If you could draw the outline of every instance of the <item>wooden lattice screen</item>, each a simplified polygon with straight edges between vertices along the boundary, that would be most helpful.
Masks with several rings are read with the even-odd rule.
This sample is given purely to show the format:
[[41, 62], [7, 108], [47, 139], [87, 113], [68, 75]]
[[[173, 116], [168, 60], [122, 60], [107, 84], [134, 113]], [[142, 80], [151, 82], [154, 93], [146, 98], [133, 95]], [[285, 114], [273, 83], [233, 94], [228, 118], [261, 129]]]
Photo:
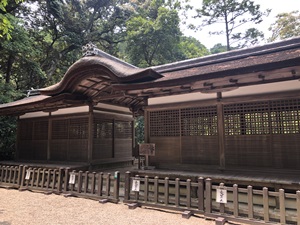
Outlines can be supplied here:
[[93, 134], [93, 159], [101, 159], [112, 158], [113, 156], [113, 120], [103, 120], [105, 119], [95, 117], [94, 119]]
[[54, 119], [52, 122], [52, 129], [51, 148], [50, 153], [51, 151], [50, 160], [59, 160], [82, 161], [87, 161], [87, 154], [88, 132], [88, 117], [78, 117], [80, 118], [60, 119]]
[[18, 146], [19, 158], [22, 159], [45, 160], [47, 159], [47, 151], [48, 129], [48, 121], [46, 120], [20, 120], [19, 123], [19, 142]]
[[115, 132], [115, 136], [114, 157], [117, 158], [130, 157], [132, 154], [132, 122], [130, 121], [126, 121], [116, 120], [114, 126]]

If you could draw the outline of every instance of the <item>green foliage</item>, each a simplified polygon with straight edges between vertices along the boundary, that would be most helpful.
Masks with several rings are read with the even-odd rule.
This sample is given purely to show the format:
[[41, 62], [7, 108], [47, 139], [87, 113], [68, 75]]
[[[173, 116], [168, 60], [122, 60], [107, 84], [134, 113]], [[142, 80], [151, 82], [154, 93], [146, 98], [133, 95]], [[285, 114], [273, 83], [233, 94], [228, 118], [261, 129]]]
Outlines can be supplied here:
[[[15, 151], [16, 129], [16, 117], [0, 116], [0, 159], [3, 160], [9, 160], [14, 158]], [[0, 91], [3, 95], [0, 95], [0, 104], [4, 103], [9, 102], [18, 98], [22, 95], [14, 90], [14, 87], [8, 84], [2, 84], [0, 81]]]
[[210, 54], [207, 48], [202, 44], [195, 38], [182, 36], [180, 39], [180, 42], [178, 47], [179, 55], [181, 52], [181, 57], [178, 57], [177, 61], [178, 60], [183, 59], [181, 60], [188, 59], [204, 56]]
[[154, 0], [150, 2], [146, 0], [145, 4], [151, 4], [148, 6], [144, 5], [140, 8], [138, 13], [130, 18], [126, 23], [127, 29], [127, 50], [131, 62], [136, 65], [143, 67], [157, 65], [167, 63], [175, 60], [174, 55], [175, 55], [176, 47], [179, 43], [181, 34], [179, 26], [180, 18], [179, 20], [178, 12], [174, 9], [170, 9], [164, 1], [158, 0]]
[[298, 11], [293, 11], [289, 13], [282, 13], [277, 15], [275, 23], [272, 24], [269, 29], [272, 33], [272, 36], [267, 40], [270, 42], [277, 40], [280, 40], [293, 37], [298, 36], [300, 35], [300, 12]]
[[10, 4], [8, 0], [0, 0], [0, 39], [6, 36], [7, 40], [11, 38], [11, 33], [14, 27], [13, 26], [11, 22], [11, 21], [13, 18], [14, 17], [10, 14], [10, 10], [7, 10], [7, 7], [11, 5], [16, 5], [22, 2], [22, 0], [16, 0], [11, 3]]
[[210, 34], [221, 35], [225, 35], [227, 43], [227, 50], [230, 50], [233, 44], [240, 48], [244, 47], [250, 44], [254, 44], [263, 38], [263, 33], [259, 31], [255, 28], [249, 28], [245, 31], [241, 32], [241, 26], [248, 24], [257, 24], [261, 22], [264, 16], [268, 16], [271, 10], [267, 10], [264, 12], [260, 11], [260, 5], [255, 5], [253, 1], [249, 0], [226, 0], [222, 1], [216, 0], [203, 0], [203, 4], [201, 9], [197, 9], [198, 17], [203, 19], [201, 27], [213, 24], [220, 23], [224, 24], [224, 30], [220, 31], [214, 31]]
[[144, 143], [144, 116], [140, 116], [135, 119], [135, 140], [137, 144]]
[[221, 44], [221, 43], [217, 43], [219, 44], [215, 44], [210, 50], [210, 53], [213, 54], [221, 53], [222, 52], [226, 52], [227, 50], [227, 46]]

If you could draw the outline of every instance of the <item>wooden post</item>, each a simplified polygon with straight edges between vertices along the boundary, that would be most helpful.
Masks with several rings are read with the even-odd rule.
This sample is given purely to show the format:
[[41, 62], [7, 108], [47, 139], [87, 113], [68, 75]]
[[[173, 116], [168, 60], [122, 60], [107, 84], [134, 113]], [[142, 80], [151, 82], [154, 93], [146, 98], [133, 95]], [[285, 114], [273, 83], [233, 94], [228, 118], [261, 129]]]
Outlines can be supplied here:
[[149, 190], [149, 177], [146, 175], [144, 179], [144, 201], [147, 202], [148, 200], [148, 196], [149, 192], [148, 194]]
[[80, 193], [81, 193], [82, 183], [82, 175], [83, 171], [79, 171], [78, 176], [78, 187], [77, 192]]
[[206, 191], [205, 212], [207, 213], [211, 213], [212, 211], [212, 180], [209, 178], [207, 178], [205, 183], [206, 187]]
[[263, 200], [264, 216], [264, 220], [265, 222], [269, 222], [270, 218], [269, 217], [269, 202], [268, 189], [269, 188], [265, 187], [263, 189]]
[[47, 177], [46, 188], [48, 190], [50, 185], [51, 171], [51, 169], [48, 169], [48, 173]]
[[224, 116], [223, 107], [222, 103], [218, 102], [217, 107], [217, 114], [218, 120], [217, 118], [218, 128], [218, 134], [219, 148], [219, 152], [220, 168], [224, 169], [225, 167], [225, 137], [224, 120]]
[[164, 192], [164, 201], [165, 205], [168, 205], [169, 203], [169, 177], [165, 177]]
[[95, 194], [95, 180], [96, 172], [94, 172], [92, 173], [91, 188], [91, 194]]
[[[220, 203], [220, 213], [223, 213], [221, 214], [225, 213], [225, 203]], [[220, 185], [219, 185], [222, 189], [224, 187], [224, 183], [220, 183]]]
[[54, 191], [56, 186], [56, 181], [57, 169], [54, 169], [53, 172], [53, 176], [52, 180], [53, 180], [52, 186], [52, 190]]
[[120, 172], [118, 171], [115, 172], [114, 181], [114, 199], [119, 200], [119, 196], [120, 180]]
[[199, 177], [198, 180], [198, 209], [202, 211], [204, 211], [204, 179], [203, 177]]
[[85, 173], [84, 188], [84, 193], [86, 194], [88, 190], [88, 185], [89, 175], [89, 171], [86, 171]]
[[187, 203], [186, 207], [189, 208], [191, 207], [191, 179], [187, 179], [187, 191], [186, 189], [187, 193], [186, 197], [187, 199]]
[[238, 190], [238, 186], [239, 185], [235, 184], [233, 186], [233, 199], [234, 211], [233, 213], [235, 217], [238, 217], [239, 215], [239, 205]]
[[52, 133], [52, 123], [51, 112], [49, 113], [48, 128], [48, 133], [47, 148], [47, 161], [50, 161], [51, 159], [51, 149]]
[[103, 172], [99, 173], [98, 174], [98, 187], [97, 192], [98, 196], [102, 196], [103, 182]]
[[57, 187], [59, 194], [62, 190], [62, 178], [63, 168], [59, 168], [58, 183], [58, 189]]
[[88, 162], [90, 165], [91, 168], [91, 164], [93, 152], [93, 124], [94, 120], [93, 105], [91, 104], [89, 105], [89, 109], [88, 126], [88, 154], [87, 156]]
[[[138, 201], [139, 199], [139, 191], [135, 191], [135, 200]], [[135, 179], [139, 180], [137, 179], [139, 179], [139, 175], [135, 175]], [[155, 190], [154, 192], [154, 199], [155, 197]]]
[[296, 198], [297, 200], [296, 199], [297, 209], [297, 224], [300, 225], [300, 192], [299, 189], [296, 193]]
[[130, 200], [130, 176], [131, 174], [128, 170], [125, 174], [125, 183], [124, 192], [125, 190], [124, 196], [124, 200], [126, 201]]
[[17, 166], [15, 166], [14, 169], [13, 184], [18, 184], [17, 177], [17, 175], [19, 167]]
[[65, 170], [65, 174], [64, 185], [64, 192], [66, 193], [68, 190], [68, 180], [69, 182], [68, 178], [69, 174], [69, 169], [71, 169], [67, 167]]
[[43, 189], [45, 185], [45, 177], [46, 169], [44, 168], [42, 172], [42, 181], [41, 188]]
[[159, 187], [159, 183], [158, 180], [159, 182], [159, 177], [157, 176], [155, 176], [154, 181], [154, 203], [158, 203], [158, 197]]
[[21, 166], [20, 164], [18, 172], [18, 176], [17, 180], [18, 178], [17, 185], [20, 187], [22, 184], [22, 174], [24, 169], [22, 164]]
[[40, 184], [41, 170], [43, 169], [39, 168], [38, 167], [37, 176], [37, 183], [36, 187], [39, 188], [40, 188]]
[[9, 176], [8, 179], [8, 183], [12, 183], [12, 176], [13, 170], [13, 166], [10, 166]]
[[178, 207], [179, 207], [180, 203], [180, 180], [181, 179], [177, 178], [175, 180], [175, 206]]
[[286, 217], [285, 202], [285, 194], [284, 189], [279, 189], [279, 193], [280, 209], [280, 223], [282, 224], [286, 224]]
[[25, 165], [23, 168], [22, 175], [20, 183], [21, 189], [25, 184], [24, 183], [25, 179], [25, 175], [27, 170], [27, 166]]
[[111, 173], [107, 173], [106, 182], [106, 195], [107, 197], [110, 196], [110, 184], [111, 180], [110, 179]]
[[249, 219], [253, 219], [254, 215], [253, 210], [253, 190], [252, 186], [249, 185], [247, 188], [248, 202], [248, 217]]

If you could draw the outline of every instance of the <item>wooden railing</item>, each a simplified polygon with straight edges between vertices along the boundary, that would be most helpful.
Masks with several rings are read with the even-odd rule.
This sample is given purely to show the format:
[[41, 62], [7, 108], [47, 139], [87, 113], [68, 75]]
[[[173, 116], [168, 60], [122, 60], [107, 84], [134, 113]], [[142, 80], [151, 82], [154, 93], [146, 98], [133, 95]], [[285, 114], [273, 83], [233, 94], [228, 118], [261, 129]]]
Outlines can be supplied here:
[[[185, 180], [164, 178], [143, 176], [133, 176], [130, 172], [126, 172], [125, 176], [124, 193], [124, 203], [134, 203], [140, 205], [147, 205], [152, 207], [184, 211], [187, 215], [198, 214], [208, 217], [216, 218], [221, 217], [230, 222], [238, 222], [252, 224], [296, 224], [300, 225], [300, 191], [271, 190], [266, 187], [260, 189], [249, 186], [245, 186], [218, 184], [214, 183], [211, 179], [204, 179], [200, 177], [196, 180], [187, 179]], [[120, 184], [120, 173], [117, 172], [113, 174], [100, 172], [78, 171], [67, 169], [55, 169], [37, 168], [25, 166], [0, 166], [0, 187], [12, 188], [16, 188], [20, 190], [36, 190], [48, 193], [59, 193], [104, 201], [116, 202], [120, 201], [120, 190], [123, 190]], [[226, 197], [226, 202], [220, 201], [220, 196], [217, 203], [217, 196], [221, 189]]]
[[[251, 185], [245, 188], [241, 188], [237, 185], [227, 186], [222, 183], [218, 185], [214, 184], [211, 179], [198, 178], [197, 181], [175, 179], [171, 181], [169, 178], [149, 177], [132, 176], [128, 171], [125, 176], [125, 193], [124, 202], [161, 208], [184, 211], [190, 211], [190, 214], [201, 214], [205, 216], [214, 218], [221, 217], [231, 222], [238, 222], [252, 224], [262, 224], [267, 222], [269, 224], [300, 224], [300, 191], [293, 193], [287, 193], [282, 189], [275, 191], [270, 191], [265, 186], [262, 190], [254, 189]], [[217, 189], [226, 190], [227, 203], [222, 203], [216, 202]], [[138, 191], [132, 186], [139, 185]], [[138, 184], [134, 183], [138, 180]]]
[[109, 173], [105, 174], [86, 171], [71, 171], [67, 168], [53, 169], [39, 168], [24, 166], [13, 167], [11, 166], [0, 166], [0, 187], [6, 187], [17, 188], [20, 190], [36, 190], [48, 193], [61, 193], [81, 197], [96, 199], [105, 199], [112, 202], [119, 202], [119, 195], [120, 175], [117, 171], [113, 176]]

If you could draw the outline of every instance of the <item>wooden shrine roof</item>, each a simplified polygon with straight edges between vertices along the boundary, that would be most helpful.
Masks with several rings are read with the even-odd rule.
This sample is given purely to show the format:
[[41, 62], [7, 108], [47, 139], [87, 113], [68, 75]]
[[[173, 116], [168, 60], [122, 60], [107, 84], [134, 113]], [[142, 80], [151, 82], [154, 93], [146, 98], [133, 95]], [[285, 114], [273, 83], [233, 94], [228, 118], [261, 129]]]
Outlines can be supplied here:
[[42, 111], [67, 107], [77, 105], [95, 104], [100, 102], [128, 107], [135, 111], [146, 105], [147, 98], [194, 92], [221, 92], [231, 90], [244, 86], [290, 80], [299, 80], [300, 76], [300, 37], [260, 46], [217, 54], [143, 69], [136, 67], [99, 50], [94, 46], [90, 44], [85, 47], [86, 52], [84, 57], [79, 60], [72, 65], [59, 83], [49, 87], [37, 90], [40, 95], [11, 103], [0, 105], [0, 115], [4, 115], [21, 114], [27, 112]]

